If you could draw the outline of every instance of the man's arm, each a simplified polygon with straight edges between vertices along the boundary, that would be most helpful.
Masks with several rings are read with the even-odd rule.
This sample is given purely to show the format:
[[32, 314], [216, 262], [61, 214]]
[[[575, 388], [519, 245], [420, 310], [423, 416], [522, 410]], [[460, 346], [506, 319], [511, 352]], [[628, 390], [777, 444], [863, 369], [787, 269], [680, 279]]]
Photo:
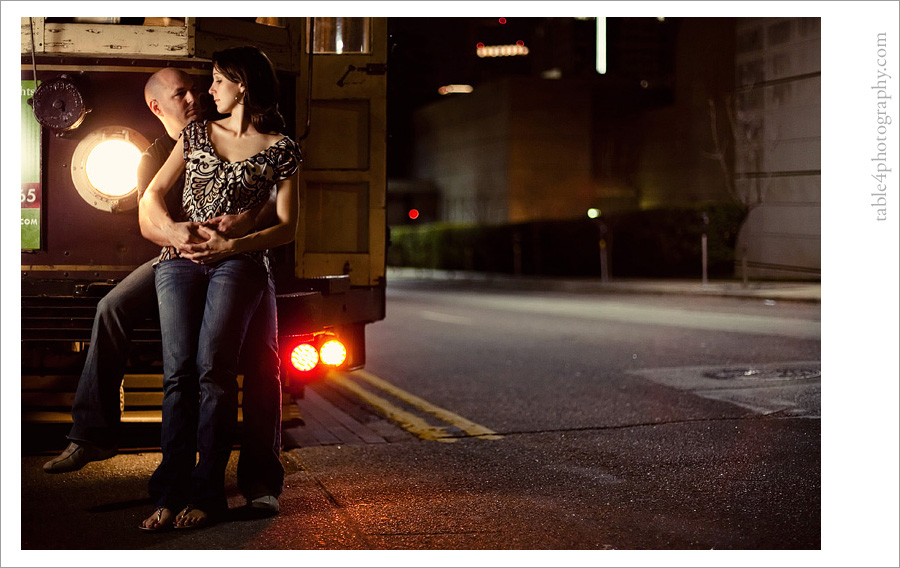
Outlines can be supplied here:
[[189, 244], [205, 240], [196, 233], [197, 223], [179, 223], [173, 220], [168, 211], [164, 198], [171, 188], [184, 173], [185, 165], [180, 146], [176, 144], [166, 161], [150, 182], [139, 201], [139, 223], [142, 235], [150, 241], [163, 246], [173, 246], [180, 249]]
[[[149, 152], [155, 149], [151, 147], [142, 157], [138, 167], [138, 185], [139, 205], [142, 200], [150, 183], [159, 171], [163, 163], [158, 156]], [[170, 245], [163, 233], [159, 228], [148, 221], [146, 208], [139, 206], [139, 222], [142, 234], [146, 238], [157, 245], [164, 246]]]

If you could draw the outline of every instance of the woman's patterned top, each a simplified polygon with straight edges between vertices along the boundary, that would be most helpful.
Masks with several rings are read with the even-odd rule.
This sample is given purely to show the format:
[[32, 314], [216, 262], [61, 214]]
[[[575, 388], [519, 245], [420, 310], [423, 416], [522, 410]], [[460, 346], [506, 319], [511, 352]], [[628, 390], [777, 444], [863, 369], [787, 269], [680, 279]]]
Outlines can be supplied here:
[[[185, 181], [182, 199], [186, 220], [202, 222], [221, 215], [242, 213], [268, 200], [271, 190], [276, 183], [292, 176], [299, 170], [302, 158], [299, 146], [288, 135], [248, 159], [234, 162], [225, 161], [217, 155], [209, 139], [208, 120], [190, 122], [181, 133], [184, 143], [184, 157], [186, 164]], [[164, 247], [158, 260], [164, 260], [178, 256], [177, 251], [171, 247]], [[265, 251], [252, 251], [247, 254], [264, 263]]]

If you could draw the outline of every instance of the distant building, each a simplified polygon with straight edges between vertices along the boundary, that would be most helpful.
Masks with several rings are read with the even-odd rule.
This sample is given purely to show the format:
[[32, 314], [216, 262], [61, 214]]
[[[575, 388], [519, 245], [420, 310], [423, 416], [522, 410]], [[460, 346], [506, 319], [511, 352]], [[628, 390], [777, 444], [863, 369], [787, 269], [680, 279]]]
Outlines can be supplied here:
[[760, 18], [738, 20], [736, 32], [735, 132], [734, 188], [739, 198], [752, 207], [739, 237], [737, 255], [746, 259], [746, 268], [750, 278], [821, 278], [821, 37], [820, 18]]
[[[534, 30], [523, 43], [529, 55], [516, 58], [505, 75], [503, 57], [477, 66], [472, 76], [481, 79], [471, 94], [447, 96], [416, 111], [412, 120], [413, 155], [411, 176], [434, 189], [429, 198], [438, 221], [486, 224], [581, 217], [592, 207], [607, 212], [733, 201], [748, 207], [748, 217], [739, 237], [735, 275], [753, 278], [819, 278], [821, 262], [820, 87], [820, 30], [818, 18], [756, 18], [619, 19], [608, 22], [608, 72], [599, 76], [585, 53], [584, 22], [558, 18], [531, 23]], [[487, 37], [493, 28], [504, 31], [503, 42], [519, 36], [502, 27], [472, 24], [471, 38]]]
[[565, 219], [583, 215], [596, 199], [591, 172], [591, 115], [589, 86], [581, 82], [544, 80], [525, 77], [509, 77], [481, 87], [471, 95], [455, 98], [428, 106], [416, 114], [414, 122], [415, 156], [413, 163], [415, 178], [431, 180], [440, 192], [441, 219], [450, 222], [492, 224], [540, 219]]

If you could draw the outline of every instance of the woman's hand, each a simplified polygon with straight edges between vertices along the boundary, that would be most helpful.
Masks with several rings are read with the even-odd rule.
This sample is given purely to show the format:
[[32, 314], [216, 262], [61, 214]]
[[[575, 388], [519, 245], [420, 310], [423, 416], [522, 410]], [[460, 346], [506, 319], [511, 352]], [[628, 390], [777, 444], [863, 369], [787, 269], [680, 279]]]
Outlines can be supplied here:
[[244, 213], [233, 215], [223, 215], [208, 220], [203, 223], [203, 226], [208, 229], [219, 233], [226, 238], [242, 237], [251, 232], [254, 227], [255, 220], [251, 212], [244, 212]]
[[272, 225], [276, 217], [276, 192], [273, 187], [268, 200], [246, 211], [236, 214], [227, 214], [212, 218], [202, 223], [205, 227], [219, 232], [227, 239], [236, 239], [247, 235], [254, 231], [258, 231]]
[[202, 238], [202, 242], [195, 242], [186, 244], [179, 249], [182, 257], [193, 261], [202, 264], [212, 263], [226, 258], [236, 253], [233, 244], [233, 240], [227, 238], [220, 232], [202, 225], [197, 225], [196, 230], [197, 234]]

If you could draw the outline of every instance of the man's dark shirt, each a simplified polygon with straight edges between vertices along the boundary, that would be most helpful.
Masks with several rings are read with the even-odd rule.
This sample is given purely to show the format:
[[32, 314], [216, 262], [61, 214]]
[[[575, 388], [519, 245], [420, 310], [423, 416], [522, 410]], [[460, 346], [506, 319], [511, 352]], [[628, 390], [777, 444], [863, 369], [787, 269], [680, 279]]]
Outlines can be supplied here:
[[[167, 135], [163, 135], [156, 139], [144, 152], [138, 167], [138, 192], [140, 198], [158, 171], [166, 161], [177, 142]], [[169, 213], [174, 220], [182, 220], [183, 216], [182, 196], [184, 183], [184, 176], [182, 175], [165, 196], [165, 200]]]

